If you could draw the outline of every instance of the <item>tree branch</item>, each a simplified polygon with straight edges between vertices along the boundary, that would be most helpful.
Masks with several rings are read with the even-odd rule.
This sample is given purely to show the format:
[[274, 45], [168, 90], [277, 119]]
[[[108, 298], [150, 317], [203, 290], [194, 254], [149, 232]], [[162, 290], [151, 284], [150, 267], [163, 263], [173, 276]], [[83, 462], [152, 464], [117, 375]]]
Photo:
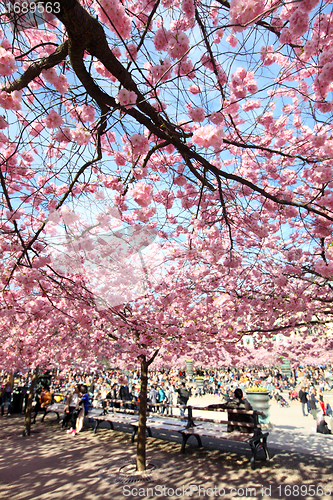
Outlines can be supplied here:
[[1, 89], [9, 93], [15, 90], [20, 90], [27, 87], [29, 83], [39, 76], [43, 70], [52, 68], [61, 62], [65, 60], [68, 54], [68, 40], [59, 45], [55, 52], [44, 58], [40, 61], [31, 65], [23, 74], [23, 75], [7, 86]]

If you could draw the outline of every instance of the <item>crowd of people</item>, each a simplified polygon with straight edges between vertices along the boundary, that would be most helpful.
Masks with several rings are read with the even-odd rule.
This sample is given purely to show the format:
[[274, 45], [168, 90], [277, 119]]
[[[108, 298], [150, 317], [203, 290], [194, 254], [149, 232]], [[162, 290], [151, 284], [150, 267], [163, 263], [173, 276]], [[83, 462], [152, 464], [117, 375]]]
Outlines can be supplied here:
[[[301, 402], [303, 415], [311, 414], [317, 420], [319, 409], [321, 415], [332, 415], [332, 410], [328, 402], [324, 400], [323, 392], [332, 389], [333, 377], [331, 367], [299, 367], [288, 374], [283, 373], [277, 368], [272, 369], [256, 368], [196, 370], [192, 373], [177, 369], [150, 371], [147, 403], [152, 412], [172, 413], [172, 407], [160, 407], [157, 403], [186, 405], [190, 396], [197, 397], [207, 394], [217, 395], [225, 401], [233, 397], [234, 392], [238, 387], [244, 390], [250, 386], [260, 385], [266, 387], [269, 393], [278, 401], [285, 400], [282, 395], [283, 391], [287, 391], [290, 400], [297, 400]], [[46, 408], [54, 401], [66, 401], [66, 411], [63, 419], [64, 429], [68, 423], [72, 432], [83, 405], [87, 411], [89, 400], [91, 405], [117, 406], [117, 400], [130, 402], [138, 407], [140, 396], [140, 375], [138, 371], [115, 370], [103, 370], [89, 374], [73, 371], [65, 373], [42, 374], [40, 388], [37, 384], [33, 416], [33, 423], [40, 411]], [[23, 411], [31, 380], [29, 373], [4, 374], [0, 390], [1, 413], [10, 415], [12, 407], [12, 396], [16, 389], [21, 391], [22, 403], [21, 411]], [[301, 384], [301, 390], [297, 389]]]
[[333, 415], [333, 411], [331, 406], [327, 400], [324, 400], [324, 395], [321, 389], [317, 389], [313, 386], [307, 387], [309, 386], [302, 385], [298, 393], [298, 398], [301, 403], [302, 411], [303, 416], [307, 416], [312, 415], [313, 419], [317, 421], [317, 432], [328, 434], [332, 432], [328, 427], [325, 417], [326, 416], [331, 418]]

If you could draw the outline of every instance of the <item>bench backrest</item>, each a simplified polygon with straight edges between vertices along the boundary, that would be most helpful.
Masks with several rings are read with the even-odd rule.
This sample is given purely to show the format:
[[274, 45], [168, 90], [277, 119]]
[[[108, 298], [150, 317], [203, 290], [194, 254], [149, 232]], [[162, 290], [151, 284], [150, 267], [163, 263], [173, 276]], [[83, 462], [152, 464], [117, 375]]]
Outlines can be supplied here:
[[[198, 421], [216, 423], [227, 423], [229, 426], [253, 428], [254, 432], [261, 428], [258, 422], [258, 415], [264, 415], [263, 412], [254, 410], [248, 410], [236, 408], [228, 407], [226, 403], [226, 405], [213, 405], [202, 408], [203, 407], [188, 407], [188, 426], [195, 426], [194, 421]], [[193, 416], [193, 410], [210, 411], [221, 413], [227, 412], [228, 416], [228, 421], [221, 421], [221, 419], [216, 419], [199, 416]]]
[[[253, 410], [248, 410], [236, 408], [228, 408], [227, 405], [213, 405], [206, 407], [160, 403], [147, 403], [147, 413], [150, 414], [149, 409], [153, 407], [160, 407], [186, 409], [188, 410], [187, 415], [183, 417], [187, 419], [186, 428], [195, 427], [195, 421], [215, 423], [221, 424], [222, 423], [234, 426], [252, 428], [254, 432], [261, 429], [258, 420], [258, 415], [264, 415], [264, 412]], [[133, 401], [114, 399], [110, 399], [109, 402], [113, 403], [117, 403], [117, 407], [114, 406], [110, 409], [117, 413], [137, 415], [139, 413], [138, 409], [139, 401]], [[227, 412], [228, 416], [228, 420], [217, 419], [198, 416], [193, 416], [193, 410], [206, 411], [213, 411], [221, 414]], [[179, 419], [179, 415], [168, 415], [168, 418], [172, 418]], [[253, 421], [248, 421], [250, 416]]]

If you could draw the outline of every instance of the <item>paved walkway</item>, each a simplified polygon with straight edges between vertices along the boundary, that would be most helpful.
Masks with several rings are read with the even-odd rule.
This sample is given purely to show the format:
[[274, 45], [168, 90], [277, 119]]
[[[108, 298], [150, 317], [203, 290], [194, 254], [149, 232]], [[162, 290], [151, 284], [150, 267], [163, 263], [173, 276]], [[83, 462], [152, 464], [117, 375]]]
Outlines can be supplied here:
[[[290, 406], [286, 408], [282, 408], [273, 400], [271, 400], [270, 413], [270, 420], [273, 425], [273, 429], [269, 430], [269, 449], [286, 450], [312, 455], [332, 457], [333, 447], [333, 435], [324, 435], [315, 433], [316, 423], [311, 414], [305, 418], [302, 414], [301, 403], [297, 402], [290, 402]], [[189, 404], [197, 406], [203, 406], [218, 402], [218, 398], [211, 396], [205, 396], [202, 398], [191, 398]], [[325, 417], [329, 427], [331, 422], [329, 418]], [[216, 418], [216, 413], [211, 413], [211, 418]], [[332, 395], [329, 393], [329, 401], [332, 402]]]
[[[149, 438], [147, 444], [147, 453], [149, 461], [172, 465], [174, 475], [163, 474], [153, 483], [124, 485], [112, 484], [99, 477], [99, 471], [116, 460], [123, 459], [130, 461], [135, 456], [136, 446], [131, 444], [129, 432], [115, 432], [101, 428], [95, 436], [89, 428], [74, 437], [60, 431], [60, 426], [53, 422], [51, 414], [42, 425], [39, 418], [30, 438], [21, 438], [23, 418], [19, 415], [8, 418], [0, 418], [0, 500], [117, 500], [145, 498], [181, 499], [238, 498], [251, 496], [263, 500], [287, 498], [309, 500], [333, 497], [332, 460], [332, 437], [312, 433], [313, 422], [312, 417], [302, 417], [300, 403], [294, 403], [288, 408], [280, 408], [273, 402], [271, 409], [271, 419], [274, 425], [268, 441], [272, 458], [270, 462], [258, 462], [258, 468], [253, 472], [249, 465], [249, 452], [246, 446], [237, 450], [233, 443], [210, 440], [204, 441], [204, 448], [199, 450], [196, 445], [188, 446], [186, 455], [180, 455], [180, 440], [177, 436], [168, 441]], [[208, 398], [204, 400], [194, 399], [193, 404], [208, 404]], [[321, 484], [331, 496], [322, 496]], [[315, 495], [310, 485], [315, 485]], [[292, 485], [294, 490], [288, 489]]]
[[[270, 446], [280, 450], [281, 449], [300, 452], [312, 455], [331, 457], [333, 448], [333, 435], [328, 435], [318, 434], [315, 432], [316, 426], [316, 422], [311, 415], [304, 417], [302, 414], [301, 404], [298, 402], [291, 402], [289, 408], [281, 408], [276, 404], [272, 404], [270, 409], [271, 421], [274, 426], [270, 433], [269, 440]], [[331, 422], [331, 418], [324, 417], [330, 429]]]

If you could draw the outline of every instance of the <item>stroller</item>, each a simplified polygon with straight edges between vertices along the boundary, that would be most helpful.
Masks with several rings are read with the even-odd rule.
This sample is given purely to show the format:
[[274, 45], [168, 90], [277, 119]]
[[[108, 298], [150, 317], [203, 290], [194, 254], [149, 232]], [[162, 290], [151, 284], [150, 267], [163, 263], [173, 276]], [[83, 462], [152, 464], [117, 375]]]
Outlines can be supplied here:
[[277, 402], [279, 406], [280, 407], [284, 407], [286, 408], [290, 406], [287, 400], [285, 400], [281, 394], [277, 393], [274, 396], [274, 397]]

